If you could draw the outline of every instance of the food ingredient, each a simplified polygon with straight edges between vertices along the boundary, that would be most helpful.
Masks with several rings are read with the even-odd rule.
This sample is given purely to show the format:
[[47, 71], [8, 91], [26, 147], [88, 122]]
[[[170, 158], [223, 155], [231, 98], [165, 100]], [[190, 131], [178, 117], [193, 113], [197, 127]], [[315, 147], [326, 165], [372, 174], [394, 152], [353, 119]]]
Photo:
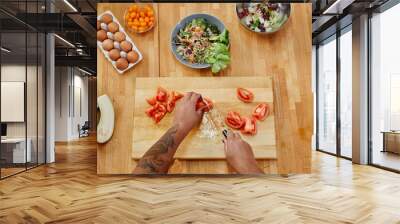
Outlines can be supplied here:
[[103, 41], [102, 46], [104, 50], [109, 51], [112, 49], [113, 49], [113, 41], [111, 39], [107, 39]]
[[213, 107], [213, 103], [214, 104], [212, 100], [206, 97], [203, 97], [199, 99], [196, 105], [196, 110], [202, 109], [204, 113], [205, 112], [209, 112]]
[[229, 111], [231, 112], [228, 112], [226, 117], [225, 119], [225, 123], [230, 127], [238, 130], [242, 128], [245, 122], [244, 120], [239, 113], [234, 111]]
[[104, 24], [108, 24], [112, 22], [113, 20], [113, 16], [107, 13], [105, 14], [101, 17], [101, 22], [106, 23]]
[[105, 40], [106, 38], [107, 40], [107, 36], [106, 31], [102, 30], [98, 30], [100, 31], [97, 31], [97, 40], [101, 41], [101, 42]]
[[221, 70], [227, 67], [230, 62], [229, 45], [229, 32], [225, 30], [221, 32], [216, 25], [209, 23], [205, 18], [195, 18], [184, 26], [184, 28], [180, 29], [173, 41], [176, 46], [177, 46], [176, 51], [183, 59], [191, 63], [210, 64], [212, 68], [212, 73], [217, 73]]
[[252, 102], [254, 98], [254, 94], [249, 90], [242, 88], [238, 87], [240, 88], [237, 88], [237, 95], [238, 99], [246, 103], [248, 103]]
[[114, 35], [114, 40], [120, 42], [124, 41], [126, 37], [126, 35], [122, 32], [118, 31], [120, 32], [116, 32]]
[[258, 104], [254, 109], [252, 115], [252, 117], [260, 121], [266, 120], [264, 119], [269, 116], [270, 110], [269, 105], [265, 103], [260, 103], [262, 104]]
[[112, 32], [113, 33], [117, 32], [119, 30], [119, 26], [116, 22], [112, 22], [108, 24], [108, 31]]
[[170, 93], [165, 89], [161, 87], [158, 87], [157, 90], [156, 95], [150, 98], [145, 99], [150, 106], [145, 112], [149, 117], [153, 119], [155, 123], [159, 123], [166, 114], [167, 112], [170, 113], [174, 110], [176, 102], [180, 100], [183, 96], [184, 95], [176, 91], [171, 91], [171, 93]]
[[134, 50], [131, 50], [133, 51], [128, 52], [126, 57], [129, 62], [131, 63], [135, 63], [139, 58], [139, 57], [138, 53]]
[[101, 28], [101, 24], [100, 26], [101, 22], [97, 20], [97, 30], [100, 30]]
[[246, 25], [250, 29], [257, 32], [273, 32], [280, 28], [287, 20], [288, 18], [286, 14], [282, 12], [280, 6], [279, 8], [279, 3], [248, 3], [248, 7], [238, 8], [238, 15], [242, 23]]
[[132, 48], [132, 44], [125, 40], [126, 41], [122, 41], [120, 44], [121, 49], [126, 52], [129, 52]]
[[244, 134], [255, 135], [257, 133], [256, 120], [254, 118], [250, 117], [242, 117], [243, 121], [244, 121], [244, 125], [241, 131]]
[[114, 109], [112, 103], [110, 99], [107, 95], [102, 95], [97, 98], [97, 104], [100, 111], [100, 118], [99, 122], [97, 126], [97, 142], [100, 143], [104, 143], [108, 141], [112, 136], [113, 133], [115, 116]]
[[109, 53], [109, 57], [114, 61], [115, 61], [120, 58], [120, 52], [119, 50], [114, 48], [115, 49], [110, 50]]
[[129, 65], [128, 61], [124, 58], [119, 58], [116, 62], [116, 67], [120, 70], [125, 70], [128, 66]]
[[149, 5], [131, 5], [133, 6], [129, 7], [125, 15], [125, 25], [131, 30], [138, 33], [142, 33], [147, 31], [151, 29], [154, 25], [155, 21], [154, 11], [153, 8]]

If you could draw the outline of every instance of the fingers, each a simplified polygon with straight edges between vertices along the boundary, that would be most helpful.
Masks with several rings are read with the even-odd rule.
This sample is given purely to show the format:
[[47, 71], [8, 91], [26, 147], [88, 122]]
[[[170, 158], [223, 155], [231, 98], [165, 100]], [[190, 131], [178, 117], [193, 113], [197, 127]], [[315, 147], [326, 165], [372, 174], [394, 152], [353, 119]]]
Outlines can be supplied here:
[[226, 155], [227, 153], [227, 140], [224, 139], [222, 140], [224, 144], [224, 151]]
[[191, 101], [195, 103], [198, 103], [196, 102], [200, 99], [201, 95], [197, 93], [193, 92], [192, 93], [192, 94], [190, 98]]
[[230, 130], [228, 130], [227, 133], [227, 140], [230, 140], [234, 138], [234, 132], [233, 132]]
[[190, 100], [191, 96], [192, 96], [193, 92], [187, 92], [184, 96], [183, 100], [188, 101], [186, 100]]
[[204, 111], [204, 109], [205, 109], [209, 106], [205, 105], [204, 106], [199, 108], [196, 112], [202, 115]]

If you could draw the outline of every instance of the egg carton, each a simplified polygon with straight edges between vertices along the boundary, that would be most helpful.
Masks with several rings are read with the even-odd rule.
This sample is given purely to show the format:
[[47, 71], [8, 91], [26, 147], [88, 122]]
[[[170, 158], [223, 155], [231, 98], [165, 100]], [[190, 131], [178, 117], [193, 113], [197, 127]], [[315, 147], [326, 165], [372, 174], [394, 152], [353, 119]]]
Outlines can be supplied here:
[[134, 63], [129, 63], [128, 67], [127, 68], [123, 70], [119, 70], [116, 66], [116, 62], [112, 60], [109, 56], [108, 51], [104, 50], [102, 46], [102, 42], [97, 40], [97, 45], [104, 55], [113, 66], [118, 73], [121, 74], [122, 74], [133, 67], [140, 62], [143, 58], [142, 54], [141, 53], [136, 46], [133, 41], [123, 27], [119, 22], [118, 20], [110, 10], [106, 11], [97, 16], [97, 20], [101, 20], [99, 19], [105, 14], [110, 14], [113, 18], [113, 22], [117, 23], [119, 26], [119, 31], [124, 33], [126, 37], [126, 40], [132, 44], [132, 49], [136, 51], [137, 52], [139, 56], [138, 60]]

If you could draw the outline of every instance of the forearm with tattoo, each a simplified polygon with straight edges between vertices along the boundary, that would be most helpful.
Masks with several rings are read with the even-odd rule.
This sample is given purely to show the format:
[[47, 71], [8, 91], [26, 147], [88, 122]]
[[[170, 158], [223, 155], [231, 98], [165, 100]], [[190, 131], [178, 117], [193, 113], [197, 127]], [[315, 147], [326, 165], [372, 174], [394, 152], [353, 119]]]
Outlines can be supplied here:
[[147, 151], [139, 161], [133, 173], [136, 174], [160, 174], [167, 173], [170, 166], [173, 162], [173, 157], [181, 141], [183, 140], [184, 136], [182, 133], [179, 133], [177, 126], [173, 126]]

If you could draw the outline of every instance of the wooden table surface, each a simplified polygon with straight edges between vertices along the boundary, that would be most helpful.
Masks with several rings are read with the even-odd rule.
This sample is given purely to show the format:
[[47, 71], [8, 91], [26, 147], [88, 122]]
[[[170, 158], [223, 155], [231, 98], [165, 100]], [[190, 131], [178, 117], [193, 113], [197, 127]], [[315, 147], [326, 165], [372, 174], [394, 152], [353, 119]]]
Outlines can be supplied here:
[[[98, 85], [98, 96], [105, 94], [109, 95], [113, 102], [116, 115], [115, 128], [112, 139], [107, 144], [99, 144], [97, 148], [97, 170], [99, 174], [122, 174], [131, 173], [137, 163], [131, 158], [134, 101], [135, 77], [180, 76], [212, 76], [211, 72], [207, 70], [196, 70], [188, 68], [178, 62], [173, 56], [169, 47], [169, 42], [171, 30], [183, 17], [195, 13], [208, 13], [217, 16], [225, 25], [230, 32], [231, 47], [230, 51], [232, 59], [231, 64], [221, 75], [226, 76], [272, 76], [275, 90], [275, 117], [277, 141], [277, 160], [260, 160], [259, 165], [268, 173], [309, 173], [311, 169], [311, 139], [313, 128], [313, 97], [311, 89], [311, 3], [298, 3], [292, 4], [292, 11], [289, 20], [279, 32], [268, 36], [258, 35], [247, 30], [240, 25], [235, 13], [235, 5], [231, 3], [202, 3], [190, 4], [161, 3], [153, 5], [157, 13], [157, 23], [153, 30], [142, 35], [129, 34], [145, 58], [134, 68], [122, 75], [118, 74], [100, 51], [97, 51], [98, 67], [97, 75]], [[179, 160], [170, 168], [170, 173], [228, 173], [232, 172], [224, 160]], [[124, 11], [131, 3], [98, 3], [98, 14], [110, 9], [122, 24]]]

